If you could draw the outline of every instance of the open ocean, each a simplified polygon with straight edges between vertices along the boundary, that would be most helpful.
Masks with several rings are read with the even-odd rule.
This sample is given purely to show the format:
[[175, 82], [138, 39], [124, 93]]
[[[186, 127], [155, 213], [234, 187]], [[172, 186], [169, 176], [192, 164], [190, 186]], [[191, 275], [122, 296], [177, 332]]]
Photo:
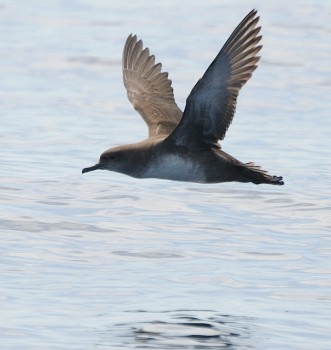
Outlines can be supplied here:
[[[327, 350], [331, 348], [331, 68], [331, 4], [329, 0], [277, 1], [196, 1], [28, 0], [0, 0], [0, 107], [1, 125], [0, 148], [0, 349], [21, 350], [142, 349]], [[151, 179], [141, 180], [106, 171], [81, 174], [82, 168], [93, 165], [104, 150], [112, 146], [139, 141], [147, 136], [147, 128], [127, 99], [122, 81], [121, 58], [124, 43], [129, 33], [137, 34], [170, 74], [178, 104], [182, 108], [191, 89], [207, 68], [237, 24], [252, 8], [257, 8], [261, 17], [263, 49], [258, 69], [239, 95], [237, 113], [222, 145], [222, 149], [244, 162], [254, 161], [273, 175], [283, 175], [285, 183], [283, 187], [235, 183], [204, 185]]]

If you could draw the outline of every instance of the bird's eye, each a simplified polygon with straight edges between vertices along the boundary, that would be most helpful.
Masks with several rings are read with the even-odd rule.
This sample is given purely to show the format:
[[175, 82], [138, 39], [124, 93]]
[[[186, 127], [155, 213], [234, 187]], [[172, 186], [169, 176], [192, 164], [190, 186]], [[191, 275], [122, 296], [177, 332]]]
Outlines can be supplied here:
[[116, 158], [117, 157], [113, 154], [104, 154], [106, 155], [102, 155], [100, 158], [100, 163], [106, 163], [110, 161], [114, 161]]

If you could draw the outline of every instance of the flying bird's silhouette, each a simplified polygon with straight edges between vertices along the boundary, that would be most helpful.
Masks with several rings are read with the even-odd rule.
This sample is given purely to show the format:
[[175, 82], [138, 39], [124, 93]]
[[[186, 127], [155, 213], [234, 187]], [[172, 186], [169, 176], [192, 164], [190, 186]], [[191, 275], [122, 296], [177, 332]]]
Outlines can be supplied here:
[[136, 36], [129, 35], [125, 44], [122, 61], [123, 79], [129, 100], [147, 124], [149, 137], [145, 140], [138, 143], [114, 147], [104, 152], [96, 165], [83, 169], [83, 173], [99, 169], [114, 171], [138, 178], [155, 178], [203, 183], [213, 183], [233, 181], [283, 185], [282, 176], [272, 176], [253, 163], [243, 163], [221, 150], [218, 140], [223, 140], [234, 115], [239, 91], [252, 75], [260, 58], [258, 54], [262, 46], [258, 44], [262, 38], [259, 34], [261, 27], [257, 27], [258, 20], [257, 11], [253, 9], [241, 22], [228, 39], [201, 79], [196, 83], [187, 99], [184, 113], [179, 109], [175, 101], [171, 84], [167, 72], [161, 72], [161, 63], [155, 63], [155, 58]]

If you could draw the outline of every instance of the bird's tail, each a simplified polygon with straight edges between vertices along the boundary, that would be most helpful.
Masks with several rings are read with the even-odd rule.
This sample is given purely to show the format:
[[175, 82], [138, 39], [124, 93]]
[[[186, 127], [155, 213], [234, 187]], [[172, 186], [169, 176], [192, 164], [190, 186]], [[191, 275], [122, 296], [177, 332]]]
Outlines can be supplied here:
[[280, 176], [272, 176], [268, 174], [265, 170], [261, 169], [261, 167], [256, 165], [252, 162], [250, 162], [241, 165], [243, 178], [247, 181], [244, 182], [251, 182], [255, 184], [265, 184], [280, 185], [284, 185], [283, 178]]

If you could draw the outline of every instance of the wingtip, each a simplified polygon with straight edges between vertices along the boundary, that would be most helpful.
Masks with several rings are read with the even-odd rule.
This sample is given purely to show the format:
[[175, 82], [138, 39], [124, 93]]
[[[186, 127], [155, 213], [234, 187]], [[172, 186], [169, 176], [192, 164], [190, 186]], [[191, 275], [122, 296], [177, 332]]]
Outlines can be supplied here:
[[132, 33], [130, 33], [127, 38], [126, 41], [127, 43], [132, 41], [137, 42], [137, 35]]
[[258, 10], [256, 9], [252, 9], [246, 16], [244, 19], [244, 20], [253, 19], [257, 21], [259, 21], [259, 19], [260, 17], [256, 15], [258, 14]]

